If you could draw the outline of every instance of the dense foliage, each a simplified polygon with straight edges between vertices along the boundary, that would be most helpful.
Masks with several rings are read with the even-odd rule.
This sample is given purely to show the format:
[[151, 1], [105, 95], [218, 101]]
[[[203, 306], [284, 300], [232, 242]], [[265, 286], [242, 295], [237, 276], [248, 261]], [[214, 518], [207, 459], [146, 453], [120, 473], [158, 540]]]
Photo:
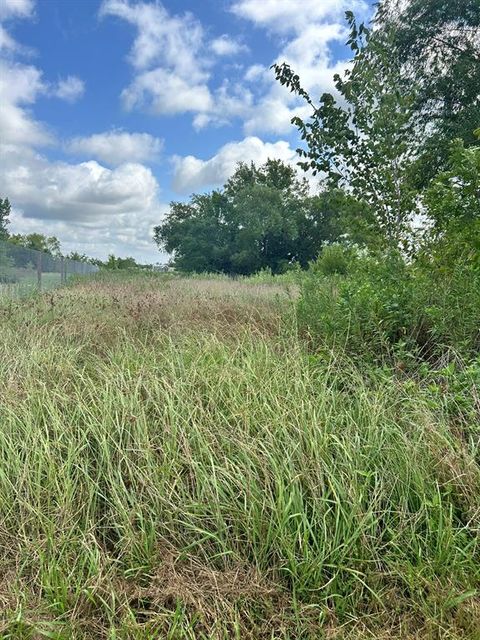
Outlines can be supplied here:
[[351, 355], [384, 359], [393, 356], [404, 360], [406, 353], [412, 362], [419, 358], [437, 361], [450, 351], [467, 359], [474, 358], [480, 351], [480, 147], [465, 149], [459, 140], [453, 145], [449, 168], [435, 179], [423, 196], [423, 206], [431, 223], [413, 260], [407, 262], [399, 252], [383, 254], [362, 253], [336, 245], [323, 252], [305, 279], [298, 307], [299, 325], [316, 347], [340, 345]]
[[[302, 86], [300, 77], [286, 64], [275, 65], [276, 78], [311, 105], [312, 116], [304, 121], [298, 117], [293, 119], [306, 146], [299, 150], [302, 168], [325, 172], [328, 183], [340, 186], [364, 206], [365, 217], [350, 220], [351, 228], [345, 228], [348, 242], [325, 250], [304, 279], [298, 310], [299, 327], [315, 348], [340, 346], [352, 355], [374, 359], [418, 362], [418, 358], [439, 363], [448, 354], [474, 359], [480, 350], [480, 148], [478, 141], [480, 114], [478, 75], [480, 55], [478, 2], [463, 2], [464, 13], [459, 17], [457, 3], [408, 2], [399, 13], [394, 10], [398, 4], [385, 1], [380, 6], [374, 31], [357, 24], [352, 13], [346, 12], [351, 31], [349, 43], [354, 53], [351, 69], [335, 78], [341, 100], [324, 93], [317, 107]], [[363, 250], [352, 245], [354, 228], [363, 240]], [[459, 72], [471, 68], [470, 76]], [[462, 136], [450, 142], [451, 134]], [[455, 90], [460, 81], [463, 90]]]
[[355, 201], [339, 190], [325, 192], [318, 196], [309, 196], [306, 181], [299, 179], [294, 169], [278, 160], [268, 160], [264, 166], [241, 164], [221, 190], [207, 194], [193, 195], [188, 203], [172, 202], [170, 211], [164, 222], [155, 228], [155, 240], [160, 247], [174, 254], [173, 264], [178, 270], [197, 272], [221, 272], [231, 274], [250, 274], [262, 269], [269, 269], [274, 273], [281, 273], [294, 263], [306, 267], [318, 254], [323, 244], [337, 238], [340, 232], [340, 216], [354, 209]]
[[476, 0], [412, 0], [402, 3], [395, 0], [381, 0], [375, 20], [378, 33], [390, 33], [391, 47], [402, 66], [402, 73], [408, 82], [415, 82], [417, 89], [414, 107], [418, 138], [419, 158], [415, 174], [417, 185], [424, 185], [439, 171], [446, 168], [450, 141], [455, 138], [461, 138], [467, 146], [477, 144], [473, 132], [479, 124], [480, 102], [480, 3]]
[[335, 85], [341, 99], [336, 100], [331, 94], [324, 93], [318, 106], [302, 87], [300, 78], [286, 63], [274, 65], [277, 79], [304, 99], [312, 109], [312, 117], [305, 122], [298, 116], [292, 119], [307, 147], [297, 150], [303, 160], [299, 163], [302, 169], [325, 173], [328, 186], [343, 188], [364, 204], [366, 214], [355, 222], [358, 227], [363, 226], [370, 246], [396, 248], [406, 237], [416, 204], [411, 177], [416, 151], [414, 142], [416, 133], [412, 116], [416, 90], [403, 76], [400, 61], [392, 50], [390, 38], [374, 35], [362, 24], [358, 26], [352, 13], [348, 11], [347, 16], [351, 29], [349, 43], [355, 54], [351, 70], [347, 69], [343, 76], [335, 75]]

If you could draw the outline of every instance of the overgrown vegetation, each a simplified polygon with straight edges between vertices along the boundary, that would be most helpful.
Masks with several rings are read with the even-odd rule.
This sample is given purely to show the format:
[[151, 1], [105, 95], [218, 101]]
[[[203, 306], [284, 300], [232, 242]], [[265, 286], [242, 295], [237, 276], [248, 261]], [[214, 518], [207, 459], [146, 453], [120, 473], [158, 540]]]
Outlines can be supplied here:
[[373, 32], [347, 12], [353, 58], [349, 71], [335, 79], [341, 100], [325, 93], [316, 104], [289, 65], [275, 65], [276, 77], [312, 107], [311, 118], [294, 120], [305, 145], [300, 151], [302, 165], [323, 177], [323, 191], [313, 198], [291, 167], [272, 160], [261, 167], [242, 164], [223, 189], [176, 204], [155, 231], [156, 243], [173, 252], [175, 268], [193, 275], [129, 272], [112, 256], [109, 269], [91, 281], [22, 302], [5, 302], [0, 308], [0, 550], [0, 635], [5, 638], [225, 640], [229, 638], [264, 640], [372, 639], [475, 640], [480, 636], [480, 168], [478, 90], [459, 71], [477, 72], [478, 2], [455, 2], [399, 4], [381, 1]]
[[0, 477], [0, 573], [0, 634], [5, 638], [204, 638], [301, 639], [336, 638], [475, 638], [480, 630], [479, 493], [480, 488], [478, 366], [445, 365], [441, 371], [427, 365], [413, 377], [391, 367], [359, 364], [336, 348], [312, 354], [295, 329], [295, 286], [144, 275], [125, 277], [104, 274], [92, 281], [3, 307], [0, 343], [0, 454], [3, 461]]
[[438, 176], [426, 192], [424, 199], [427, 215], [432, 222], [412, 260], [408, 261], [397, 251], [375, 254], [334, 244], [323, 252], [305, 277], [299, 307], [299, 326], [309, 337], [314, 348], [340, 346], [352, 355], [369, 356], [377, 360], [391, 359], [398, 352], [403, 359], [406, 353], [413, 367], [418, 360], [427, 360], [432, 363], [458, 355], [468, 360], [479, 355], [480, 345], [480, 147], [465, 150], [459, 142], [454, 144], [449, 169]]

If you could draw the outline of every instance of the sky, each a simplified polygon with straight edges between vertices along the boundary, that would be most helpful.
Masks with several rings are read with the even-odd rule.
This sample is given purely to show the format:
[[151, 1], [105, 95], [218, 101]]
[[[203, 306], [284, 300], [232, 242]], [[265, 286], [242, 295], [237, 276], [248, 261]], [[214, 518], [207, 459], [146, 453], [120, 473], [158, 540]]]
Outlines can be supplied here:
[[39, 232], [59, 237], [65, 253], [74, 250], [104, 259], [110, 252], [148, 263], [164, 262], [167, 257], [159, 252], [152, 239], [154, 225], [162, 222], [172, 200], [187, 200], [190, 194], [220, 187], [234, 171], [239, 161], [260, 163], [275, 157], [296, 166], [297, 133], [290, 121], [293, 115], [308, 116], [308, 107], [275, 80], [272, 63], [288, 61], [312, 96], [333, 90], [333, 75], [346, 68], [351, 52], [344, 44], [347, 38], [344, 10], [353, 10], [360, 19], [367, 19], [371, 9], [365, 0], [0, 0], [0, 197], [8, 196], [13, 206], [10, 229], [12, 233]]

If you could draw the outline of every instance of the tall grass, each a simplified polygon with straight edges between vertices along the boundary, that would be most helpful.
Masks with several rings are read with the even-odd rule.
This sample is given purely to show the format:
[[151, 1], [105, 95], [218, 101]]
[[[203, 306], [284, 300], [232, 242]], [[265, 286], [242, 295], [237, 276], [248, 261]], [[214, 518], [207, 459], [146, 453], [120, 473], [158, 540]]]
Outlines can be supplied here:
[[337, 353], [311, 357], [297, 336], [289, 297], [282, 288], [237, 282], [148, 278], [85, 283], [0, 309], [0, 576], [0, 635], [4, 638], [214, 638], [475, 638], [479, 632], [480, 468], [477, 428], [472, 417], [454, 421], [444, 398], [427, 386], [380, 369], [362, 371]]

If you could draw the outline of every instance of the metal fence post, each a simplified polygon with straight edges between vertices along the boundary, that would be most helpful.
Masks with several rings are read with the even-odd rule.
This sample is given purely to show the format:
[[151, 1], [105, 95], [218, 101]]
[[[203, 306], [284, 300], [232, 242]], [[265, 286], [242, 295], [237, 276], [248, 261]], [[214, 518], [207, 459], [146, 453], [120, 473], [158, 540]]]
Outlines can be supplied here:
[[64, 284], [66, 283], [66, 262], [64, 257], [62, 255], [61, 262], [61, 283]]
[[37, 282], [39, 291], [41, 291], [42, 285], [42, 256], [41, 252], [37, 252]]

